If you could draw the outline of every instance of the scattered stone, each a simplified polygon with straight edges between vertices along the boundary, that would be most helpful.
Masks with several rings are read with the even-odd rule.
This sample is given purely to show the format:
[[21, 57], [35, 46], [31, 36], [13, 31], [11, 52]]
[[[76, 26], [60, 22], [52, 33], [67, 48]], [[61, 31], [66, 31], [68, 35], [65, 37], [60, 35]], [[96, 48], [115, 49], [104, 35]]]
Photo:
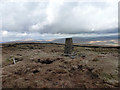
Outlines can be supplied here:
[[38, 55], [38, 53], [33, 54], [36, 55]]

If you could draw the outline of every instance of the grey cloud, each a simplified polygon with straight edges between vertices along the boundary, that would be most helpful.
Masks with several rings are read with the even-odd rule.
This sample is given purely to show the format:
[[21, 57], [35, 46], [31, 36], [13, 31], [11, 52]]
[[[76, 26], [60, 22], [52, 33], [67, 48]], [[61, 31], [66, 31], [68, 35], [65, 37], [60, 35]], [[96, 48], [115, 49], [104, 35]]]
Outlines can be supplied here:
[[12, 3], [6, 3], [3, 5], [2, 18], [3, 29], [10, 31], [19, 31], [17, 32], [26, 31], [24, 30], [28, 31], [29, 26], [33, 25], [34, 24], [40, 22], [38, 21], [43, 21], [45, 16], [45, 12], [43, 8], [40, 9], [39, 6], [39, 4], [35, 3], [16, 3], [10, 2]]
[[[46, 34], [60, 34], [58, 33], [65, 34], [74, 34], [97, 33], [95, 34], [100, 33], [117, 33], [117, 21], [118, 23], [117, 16], [118, 13], [117, 8], [117, 3], [101, 2], [65, 2], [61, 3], [49, 2], [4, 2], [1, 7], [0, 10], [2, 13], [2, 29], [3, 31], [7, 31], [16, 34], [13, 32], [20, 33], [28, 33], [26, 34], [33, 33]], [[28, 36], [24, 36], [24, 38], [31, 38], [29, 34]], [[12, 37], [14, 36], [10, 35], [11, 39], [13, 39]]]
[[[104, 12], [104, 8], [97, 7], [95, 6], [91, 6], [91, 3], [90, 6], [88, 6], [84, 4], [84, 7], [82, 7], [77, 4], [73, 5], [75, 4], [68, 3], [66, 4], [65, 2], [65, 4], [58, 8], [56, 13], [55, 10], [52, 15], [56, 14], [55, 15], [54, 18], [55, 19], [52, 24], [47, 23], [49, 24], [44, 25], [44, 29], [38, 30], [41, 34], [42, 31], [42, 33], [46, 32], [53, 33], [79, 33], [94, 32], [90, 30], [92, 30], [92, 28], [99, 32], [100, 31], [104, 32], [105, 29], [105, 31], [108, 30], [109, 32], [109, 29], [113, 29], [117, 28], [117, 18], [114, 17], [117, 17], [117, 8], [115, 8], [110, 11], [108, 10], [112, 8], [113, 7], [105, 9], [105, 10]], [[86, 15], [81, 15], [84, 14]], [[89, 9], [90, 7], [90, 11]], [[114, 15], [113, 13], [114, 11]], [[88, 14], [85, 14], [86, 13]], [[112, 15], [109, 15], [110, 14]]]

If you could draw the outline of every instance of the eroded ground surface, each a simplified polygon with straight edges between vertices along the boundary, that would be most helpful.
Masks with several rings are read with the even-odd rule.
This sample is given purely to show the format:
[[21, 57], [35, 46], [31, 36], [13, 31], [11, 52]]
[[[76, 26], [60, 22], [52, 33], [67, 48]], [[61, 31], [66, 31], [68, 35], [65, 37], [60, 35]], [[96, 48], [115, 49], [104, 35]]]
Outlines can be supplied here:
[[[97, 88], [118, 87], [118, 49], [114, 48], [93, 48], [79, 47], [75, 46], [74, 49], [75, 54], [76, 52], [76, 56], [68, 57], [62, 55], [64, 51], [64, 45], [50, 44], [26, 44], [16, 45], [11, 45], [4, 46], [4, 44], [2, 50], [2, 72], [2, 84], [3, 88]], [[13, 64], [13, 59], [16, 60], [16, 64]]]

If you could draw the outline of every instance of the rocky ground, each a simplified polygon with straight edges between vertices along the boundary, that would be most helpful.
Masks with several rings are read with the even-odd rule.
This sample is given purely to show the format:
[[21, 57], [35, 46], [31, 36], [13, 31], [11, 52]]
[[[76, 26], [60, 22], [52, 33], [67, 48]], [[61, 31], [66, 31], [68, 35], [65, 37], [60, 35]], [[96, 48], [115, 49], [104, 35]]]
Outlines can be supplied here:
[[[18, 45], [12, 44], [3, 45], [2, 48], [2, 87], [5, 88], [107, 88], [111, 88], [118, 87], [118, 49], [116, 48], [94, 48], [84, 47], [74, 46], [74, 51], [76, 55], [75, 56], [67, 57], [63, 55], [64, 49], [64, 45], [52, 44], [47, 44], [37, 43], [35, 44], [22, 44]], [[13, 60], [15, 60], [15, 65], [13, 61]]]

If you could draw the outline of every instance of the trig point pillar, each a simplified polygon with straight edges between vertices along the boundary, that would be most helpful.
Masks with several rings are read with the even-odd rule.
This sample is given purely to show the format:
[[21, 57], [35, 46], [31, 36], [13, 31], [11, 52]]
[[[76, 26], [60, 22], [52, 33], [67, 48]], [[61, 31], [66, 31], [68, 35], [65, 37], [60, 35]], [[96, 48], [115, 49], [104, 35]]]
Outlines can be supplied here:
[[73, 43], [72, 38], [66, 38], [65, 43], [64, 54], [72, 54], [73, 50]]

